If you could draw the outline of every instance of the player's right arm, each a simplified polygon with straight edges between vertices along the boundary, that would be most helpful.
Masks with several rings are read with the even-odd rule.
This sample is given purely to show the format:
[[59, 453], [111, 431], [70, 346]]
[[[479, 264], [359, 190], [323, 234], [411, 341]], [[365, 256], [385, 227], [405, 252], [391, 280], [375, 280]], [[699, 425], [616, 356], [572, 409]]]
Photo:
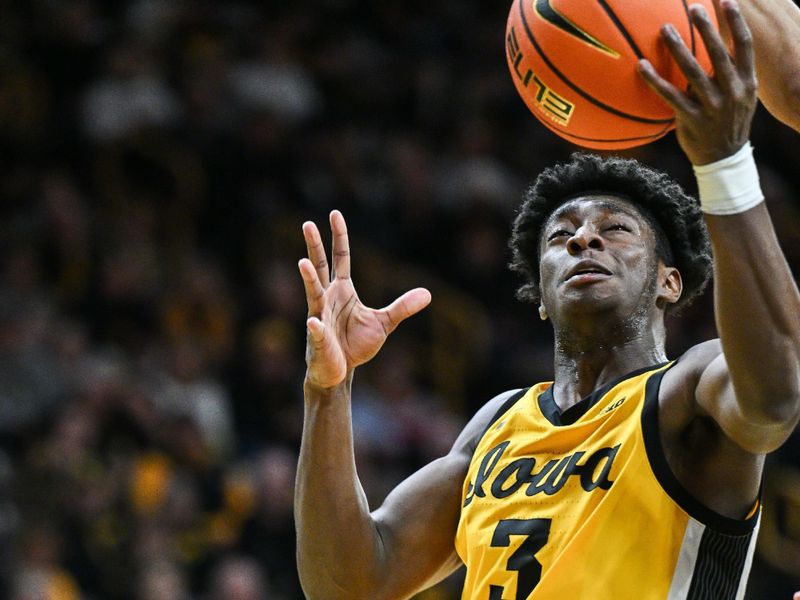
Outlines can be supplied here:
[[[800, 7], [792, 0], [739, 0], [740, 9], [752, 33], [756, 60], [756, 69], [758, 80], [758, 96], [772, 115], [800, 133]], [[726, 38], [730, 40], [730, 35], [725, 26], [725, 20], [720, 17], [719, 21]]]
[[298, 571], [307, 598], [325, 600], [348, 599], [378, 600], [405, 598], [443, 578], [460, 564], [453, 548], [463, 484], [472, 454], [472, 446], [502, 399], [487, 404], [470, 422], [447, 454], [402, 482], [372, 514], [356, 472], [351, 419], [351, 387], [353, 368], [373, 358], [397, 324], [425, 307], [431, 298], [427, 290], [417, 289], [406, 293], [384, 310], [373, 310], [361, 304], [350, 280], [349, 246], [344, 218], [336, 210], [331, 216], [334, 274], [331, 278], [319, 233], [311, 222], [303, 227], [310, 258], [299, 261], [309, 307], [306, 379], [304, 383], [305, 416], [295, 493]]
[[385, 600], [407, 598], [445, 578], [462, 564], [454, 546], [462, 499], [462, 489], [476, 442], [500, 406], [513, 391], [497, 397], [485, 405], [464, 428], [448, 454], [430, 463], [400, 483], [377, 509], [371, 512], [356, 473], [350, 415], [349, 382], [329, 396], [306, 390], [306, 415], [297, 481], [295, 507], [298, 536], [298, 567], [304, 591], [309, 599]]

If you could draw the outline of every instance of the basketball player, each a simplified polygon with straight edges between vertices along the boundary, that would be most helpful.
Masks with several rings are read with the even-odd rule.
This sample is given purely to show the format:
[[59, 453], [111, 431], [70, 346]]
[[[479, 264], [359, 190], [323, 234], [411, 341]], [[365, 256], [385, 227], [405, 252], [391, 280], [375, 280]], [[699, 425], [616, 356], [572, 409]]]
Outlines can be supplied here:
[[[776, 240], [760, 190], [748, 138], [757, 96], [751, 35], [735, 3], [723, 0], [720, 8], [731, 32], [733, 59], [703, 10], [693, 6], [690, 13], [712, 57], [715, 77], [708, 77], [670, 28], [664, 30], [665, 43], [692, 85], [692, 97], [682, 94], [644, 62], [640, 67], [644, 79], [676, 110], [678, 142], [695, 168], [701, 197], [700, 207], [664, 176], [633, 161], [580, 155], [541, 174], [525, 198], [512, 233], [513, 267], [527, 277], [519, 296], [538, 302], [540, 316], [551, 321], [555, 335], [555, 381], [505, 393], [489, 401], [467, 425], [450, 451], [403, 482], [371, 513], [355, 471], [349, 397], [355, 367], [373, 358], [398, 323], [427, 306], [431, 294], [420, 288], [408, 292], [382, 311], [361, 304], [351, 280], [346, 222], [337, 210], [331, 214], [333, 245], [331, 274], [316, 225], [303, 224], [309, 257], [299, 262], [309, 307], [304, 429], [296, 489], [299, 572], [309, 599], [404, 599], [444, 578], [462, 563], [467, 564], [464, 599], [505, 600], [651, 600], [743, 598], [760, 515], [759, 493], [765, 455], [780, 446], [792, 432], [800, 413], [800, 296]], [[713, 266], [717, 339], [702, 343], [671, 362], [665, 355], [665, 314], [689, 301], [701, 291]]]

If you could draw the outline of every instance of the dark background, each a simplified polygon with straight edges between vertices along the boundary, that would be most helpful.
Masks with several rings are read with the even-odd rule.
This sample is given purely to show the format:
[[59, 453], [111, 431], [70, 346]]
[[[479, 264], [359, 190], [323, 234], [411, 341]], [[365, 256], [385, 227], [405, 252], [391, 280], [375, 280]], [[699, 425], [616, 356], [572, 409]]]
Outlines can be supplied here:
[[[469, 416], [493, 394], [552, 377], [552, 336], [532, 307], [513, 300], [516, 281], [506, 269], [509, 226], [522, 191], [540, 170], [575, 150], [539, 125], [516, 95], [503, 57], [506, 4], [461, 0], [332, 0], [314, 3], [48, 0], [0, 2], [0, 597], [14, 599], [301, 599], [295, 568], [291, 495], [301, 426], [305, 302], [296, 263], [304, 254], [300, 225], [312, 218], [327, 235], [327, 214], [341, 208], [350, 226], [355, 284], [364, 302], [377, 307], [417, 284], [432, 289], [433, 305], [400, 328], [375, 360], [356, 374], [354, 412], [359, 472], [374, 506], [406, 474], [445, 452]], [[769, 459], [764, 523], [749, 599], [789, 598], [800, 583], [800, 436]], [[793, 270], [800, 266], [800, 136], [759, 111], [751, 136], [776, 225]], [[715, 335], [708, 295], [670, 324], [670, 356]], [[669, 172], [695, 193], [689, 165], [672, 137], [626, 154]], [[458, 576], [422, 597], [448, 600], [458, 596]]]

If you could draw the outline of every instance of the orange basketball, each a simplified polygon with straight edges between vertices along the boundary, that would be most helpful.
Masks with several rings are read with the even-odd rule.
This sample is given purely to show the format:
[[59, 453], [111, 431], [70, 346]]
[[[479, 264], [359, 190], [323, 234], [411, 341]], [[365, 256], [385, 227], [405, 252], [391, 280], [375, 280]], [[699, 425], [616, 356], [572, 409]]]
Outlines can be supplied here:
[[[621, 149], [649, 143], [663, 136], [674, 127], [674, 112], [645, 82], [636, 70], [639, 58], [647, 58], [661, 75], [681, 89], [686, 89], [687, 83], [660, 36], [660, 27], [666, 23], [672, 23], [705, 70], [711, 72], [711, 64], [699, 33], [690, 22], [688, 10], [689, 0], [514, 0], [509, 15], [506, 34], [507, 62], [516, 88], [530, 110], [549, 129], [575, 144], [593, 149]], [[715, 11], [711, 0], [691, 0], [703, 5], [716, 25]]]

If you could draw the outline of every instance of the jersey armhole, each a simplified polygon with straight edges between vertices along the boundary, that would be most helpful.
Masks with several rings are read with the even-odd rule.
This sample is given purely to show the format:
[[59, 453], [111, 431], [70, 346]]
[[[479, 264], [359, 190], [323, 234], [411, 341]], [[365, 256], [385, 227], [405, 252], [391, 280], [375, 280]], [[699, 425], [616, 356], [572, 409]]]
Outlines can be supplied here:
[[471, 449], [473, 455], [480, 442], [492, 426], [518, 401], [525, 395], [530, 388], [522, 388], [509, 396], [501, 405], [490, 420], [479, 436], [476, 437]]
[[708, 507], [698, 500], [681, 484], [669, 465], [661, 443], [659, 423], [658, 418], [659, 404], [658, 400], [660, 385], [667, 368], [651, 376], [646, 383], [644, 404], [641, 417], [641, 425], [646, 454], [652, 471], [660, 485], [670, 498], [684, 510], [689, 516], [714, 530], [727, 535], [742, 536], [752, 532], [759, 520], [761, 503], [761, 489], [752, 509], [744, 519], [734, 519], [720, 514]]

